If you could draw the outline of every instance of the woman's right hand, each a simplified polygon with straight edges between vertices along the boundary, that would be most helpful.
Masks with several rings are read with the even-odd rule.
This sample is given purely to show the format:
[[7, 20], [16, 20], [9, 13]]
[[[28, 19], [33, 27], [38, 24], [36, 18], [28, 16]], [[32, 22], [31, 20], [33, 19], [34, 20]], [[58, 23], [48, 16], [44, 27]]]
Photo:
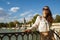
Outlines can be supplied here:
[[31, 32], [31, 29], [26, 29], [25, 32]]

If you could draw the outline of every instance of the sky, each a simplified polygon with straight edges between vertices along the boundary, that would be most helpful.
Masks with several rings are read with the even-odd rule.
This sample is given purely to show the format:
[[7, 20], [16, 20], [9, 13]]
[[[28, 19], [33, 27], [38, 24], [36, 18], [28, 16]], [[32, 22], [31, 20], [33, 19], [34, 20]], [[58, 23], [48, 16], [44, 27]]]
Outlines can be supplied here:
[[45, 6], [49, 6], [53, 16], [55, 18], [56, 15], [60, 15], [60, 0], [0, 0], [0, 22], [4, 22], [4, 23], [13, 21], [18, 20], [20, 22], [22, 22], [24, 18], [24, 16], [27, 21], [28, 21], [32, 19], [34, 15], [38, 14], [41, 15], [42, 15], [42, 8]]

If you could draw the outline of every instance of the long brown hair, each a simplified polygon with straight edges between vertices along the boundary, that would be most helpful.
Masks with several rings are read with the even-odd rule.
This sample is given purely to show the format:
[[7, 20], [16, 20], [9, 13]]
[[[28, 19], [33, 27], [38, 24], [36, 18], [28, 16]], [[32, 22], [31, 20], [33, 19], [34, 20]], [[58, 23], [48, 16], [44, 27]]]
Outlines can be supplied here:
[[53, 22], [53, 19], [52, 14], [49, 7], [48, 6], [44, 6], [48, 8], [46, 9], [43, 8], [43, 10], [48, 10], [48, 13], [46, 13], [46, 20], [51, 23]]

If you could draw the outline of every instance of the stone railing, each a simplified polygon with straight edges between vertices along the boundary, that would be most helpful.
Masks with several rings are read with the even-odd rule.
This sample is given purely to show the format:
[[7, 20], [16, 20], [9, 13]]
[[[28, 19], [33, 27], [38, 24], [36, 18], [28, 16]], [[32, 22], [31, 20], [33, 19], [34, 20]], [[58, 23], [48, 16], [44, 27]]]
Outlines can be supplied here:
[[0, 40], [39, 40], [39, 35], [40, 37], [39, 32], [35, 31], [37, 32], [16, 32], [4, 33], [0, 33]]

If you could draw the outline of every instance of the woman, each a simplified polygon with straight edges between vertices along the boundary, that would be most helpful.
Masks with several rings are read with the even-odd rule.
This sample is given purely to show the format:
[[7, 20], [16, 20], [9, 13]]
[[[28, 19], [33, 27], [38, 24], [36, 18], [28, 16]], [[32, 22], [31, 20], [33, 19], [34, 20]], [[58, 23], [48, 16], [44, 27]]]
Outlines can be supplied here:
[[43, 9], [43, 13], [42, 11], [43, 15], [42, 16], [38, 16], [35, 22], [32, 26], [32, 27], [26, 30], [28, 32], [34, 28], [37, 28], [40, 33], [40, 37], [41, 35], [40, 39], [43, 40], [55, 40], [53, 34], [52, 32], [51, 34], [50, 28], [52, 24], [53, 19], [52, 16], [51, 12], [48, 6], [45, 6]]

